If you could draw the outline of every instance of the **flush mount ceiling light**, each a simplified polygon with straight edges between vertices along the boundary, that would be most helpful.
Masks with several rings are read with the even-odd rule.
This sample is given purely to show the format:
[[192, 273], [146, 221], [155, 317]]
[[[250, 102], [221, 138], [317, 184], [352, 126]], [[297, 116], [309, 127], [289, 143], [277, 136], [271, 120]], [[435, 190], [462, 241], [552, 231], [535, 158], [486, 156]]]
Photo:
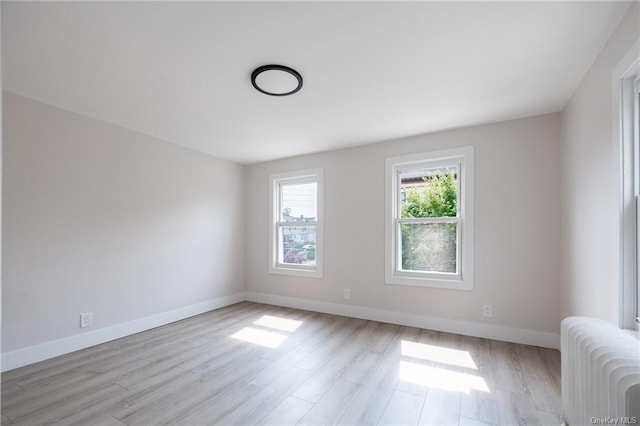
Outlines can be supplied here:
[[303, 82], [302, 76], [298, 72], [291, 68], [281, 65], [274, 65], [266, 65], [256, 68], [251, 75], [251, 81], [253, 86], [259, 91], [265, 94], [273, 96], [285, 96], [293, 94], [297, 92], [302, 88]]

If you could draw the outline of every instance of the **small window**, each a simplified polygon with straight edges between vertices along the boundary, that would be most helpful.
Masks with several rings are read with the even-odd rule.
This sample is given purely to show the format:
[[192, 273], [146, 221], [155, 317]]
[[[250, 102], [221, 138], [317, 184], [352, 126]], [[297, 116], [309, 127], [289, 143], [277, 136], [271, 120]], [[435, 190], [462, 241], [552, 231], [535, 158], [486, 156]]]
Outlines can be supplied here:
[[272, 192], [272, 205], [270, 267], [270, 273], [284, 274], [322, 278], [322, 240], [321, 217], [322, 170], [318, 169], [309, 170], [270, 176], [270, 181]]
[[460, 289], [472, 289], [472, 193], [472, 173], [473, 147], [391, 158], [387, 159], [387, 205], [386, 242], [387, 250], [386, 283]]

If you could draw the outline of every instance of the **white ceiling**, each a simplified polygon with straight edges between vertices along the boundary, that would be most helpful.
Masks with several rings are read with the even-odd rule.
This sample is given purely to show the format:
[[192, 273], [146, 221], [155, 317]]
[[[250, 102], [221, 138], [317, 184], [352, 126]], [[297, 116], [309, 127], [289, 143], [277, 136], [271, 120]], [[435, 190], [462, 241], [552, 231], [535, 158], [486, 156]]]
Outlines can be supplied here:
[[[5, 90], [239, 163], [248, 163], [386, 140], [410, 135], [552, 112], [561, 110], [627, 10], [629, 2], [251, 2], [2, 2], [2, 70]], [[270, 97], [256, 91], [249, 82], [252, 69], [270, 62], [293, 67], [304, 76], [304, 88], [291, 97]]]

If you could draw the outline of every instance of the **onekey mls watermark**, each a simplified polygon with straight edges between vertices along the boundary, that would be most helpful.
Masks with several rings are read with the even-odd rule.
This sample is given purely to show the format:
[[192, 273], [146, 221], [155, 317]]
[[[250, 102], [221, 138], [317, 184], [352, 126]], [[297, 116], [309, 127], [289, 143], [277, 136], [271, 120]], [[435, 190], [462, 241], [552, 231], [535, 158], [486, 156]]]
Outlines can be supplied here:
[[634, 425], [638, 424], [638, 418], [634, 416], [635, 417], [601, 417], [603, 418], [595, 417], [590, 417], [591, 424], [598, 425]]

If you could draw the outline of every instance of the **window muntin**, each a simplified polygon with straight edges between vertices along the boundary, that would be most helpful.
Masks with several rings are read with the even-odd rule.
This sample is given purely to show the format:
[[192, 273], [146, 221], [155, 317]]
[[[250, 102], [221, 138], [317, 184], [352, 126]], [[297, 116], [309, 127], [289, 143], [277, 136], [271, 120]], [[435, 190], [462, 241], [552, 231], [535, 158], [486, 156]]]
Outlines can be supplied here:
[[315, 277], [321, 277], [321, 240], [320, 223], [322, 174], [320, 169], [309, 170], [271, 176], [271, 185], [273, 192], [271, 243], [270, 273], [277, 273]]
[[386, 283], [459, 289], [472, 289], [472, 205], [473, 147], [466, 147], [457, 149], [389, 158], [387, 162], [386, 277]]

